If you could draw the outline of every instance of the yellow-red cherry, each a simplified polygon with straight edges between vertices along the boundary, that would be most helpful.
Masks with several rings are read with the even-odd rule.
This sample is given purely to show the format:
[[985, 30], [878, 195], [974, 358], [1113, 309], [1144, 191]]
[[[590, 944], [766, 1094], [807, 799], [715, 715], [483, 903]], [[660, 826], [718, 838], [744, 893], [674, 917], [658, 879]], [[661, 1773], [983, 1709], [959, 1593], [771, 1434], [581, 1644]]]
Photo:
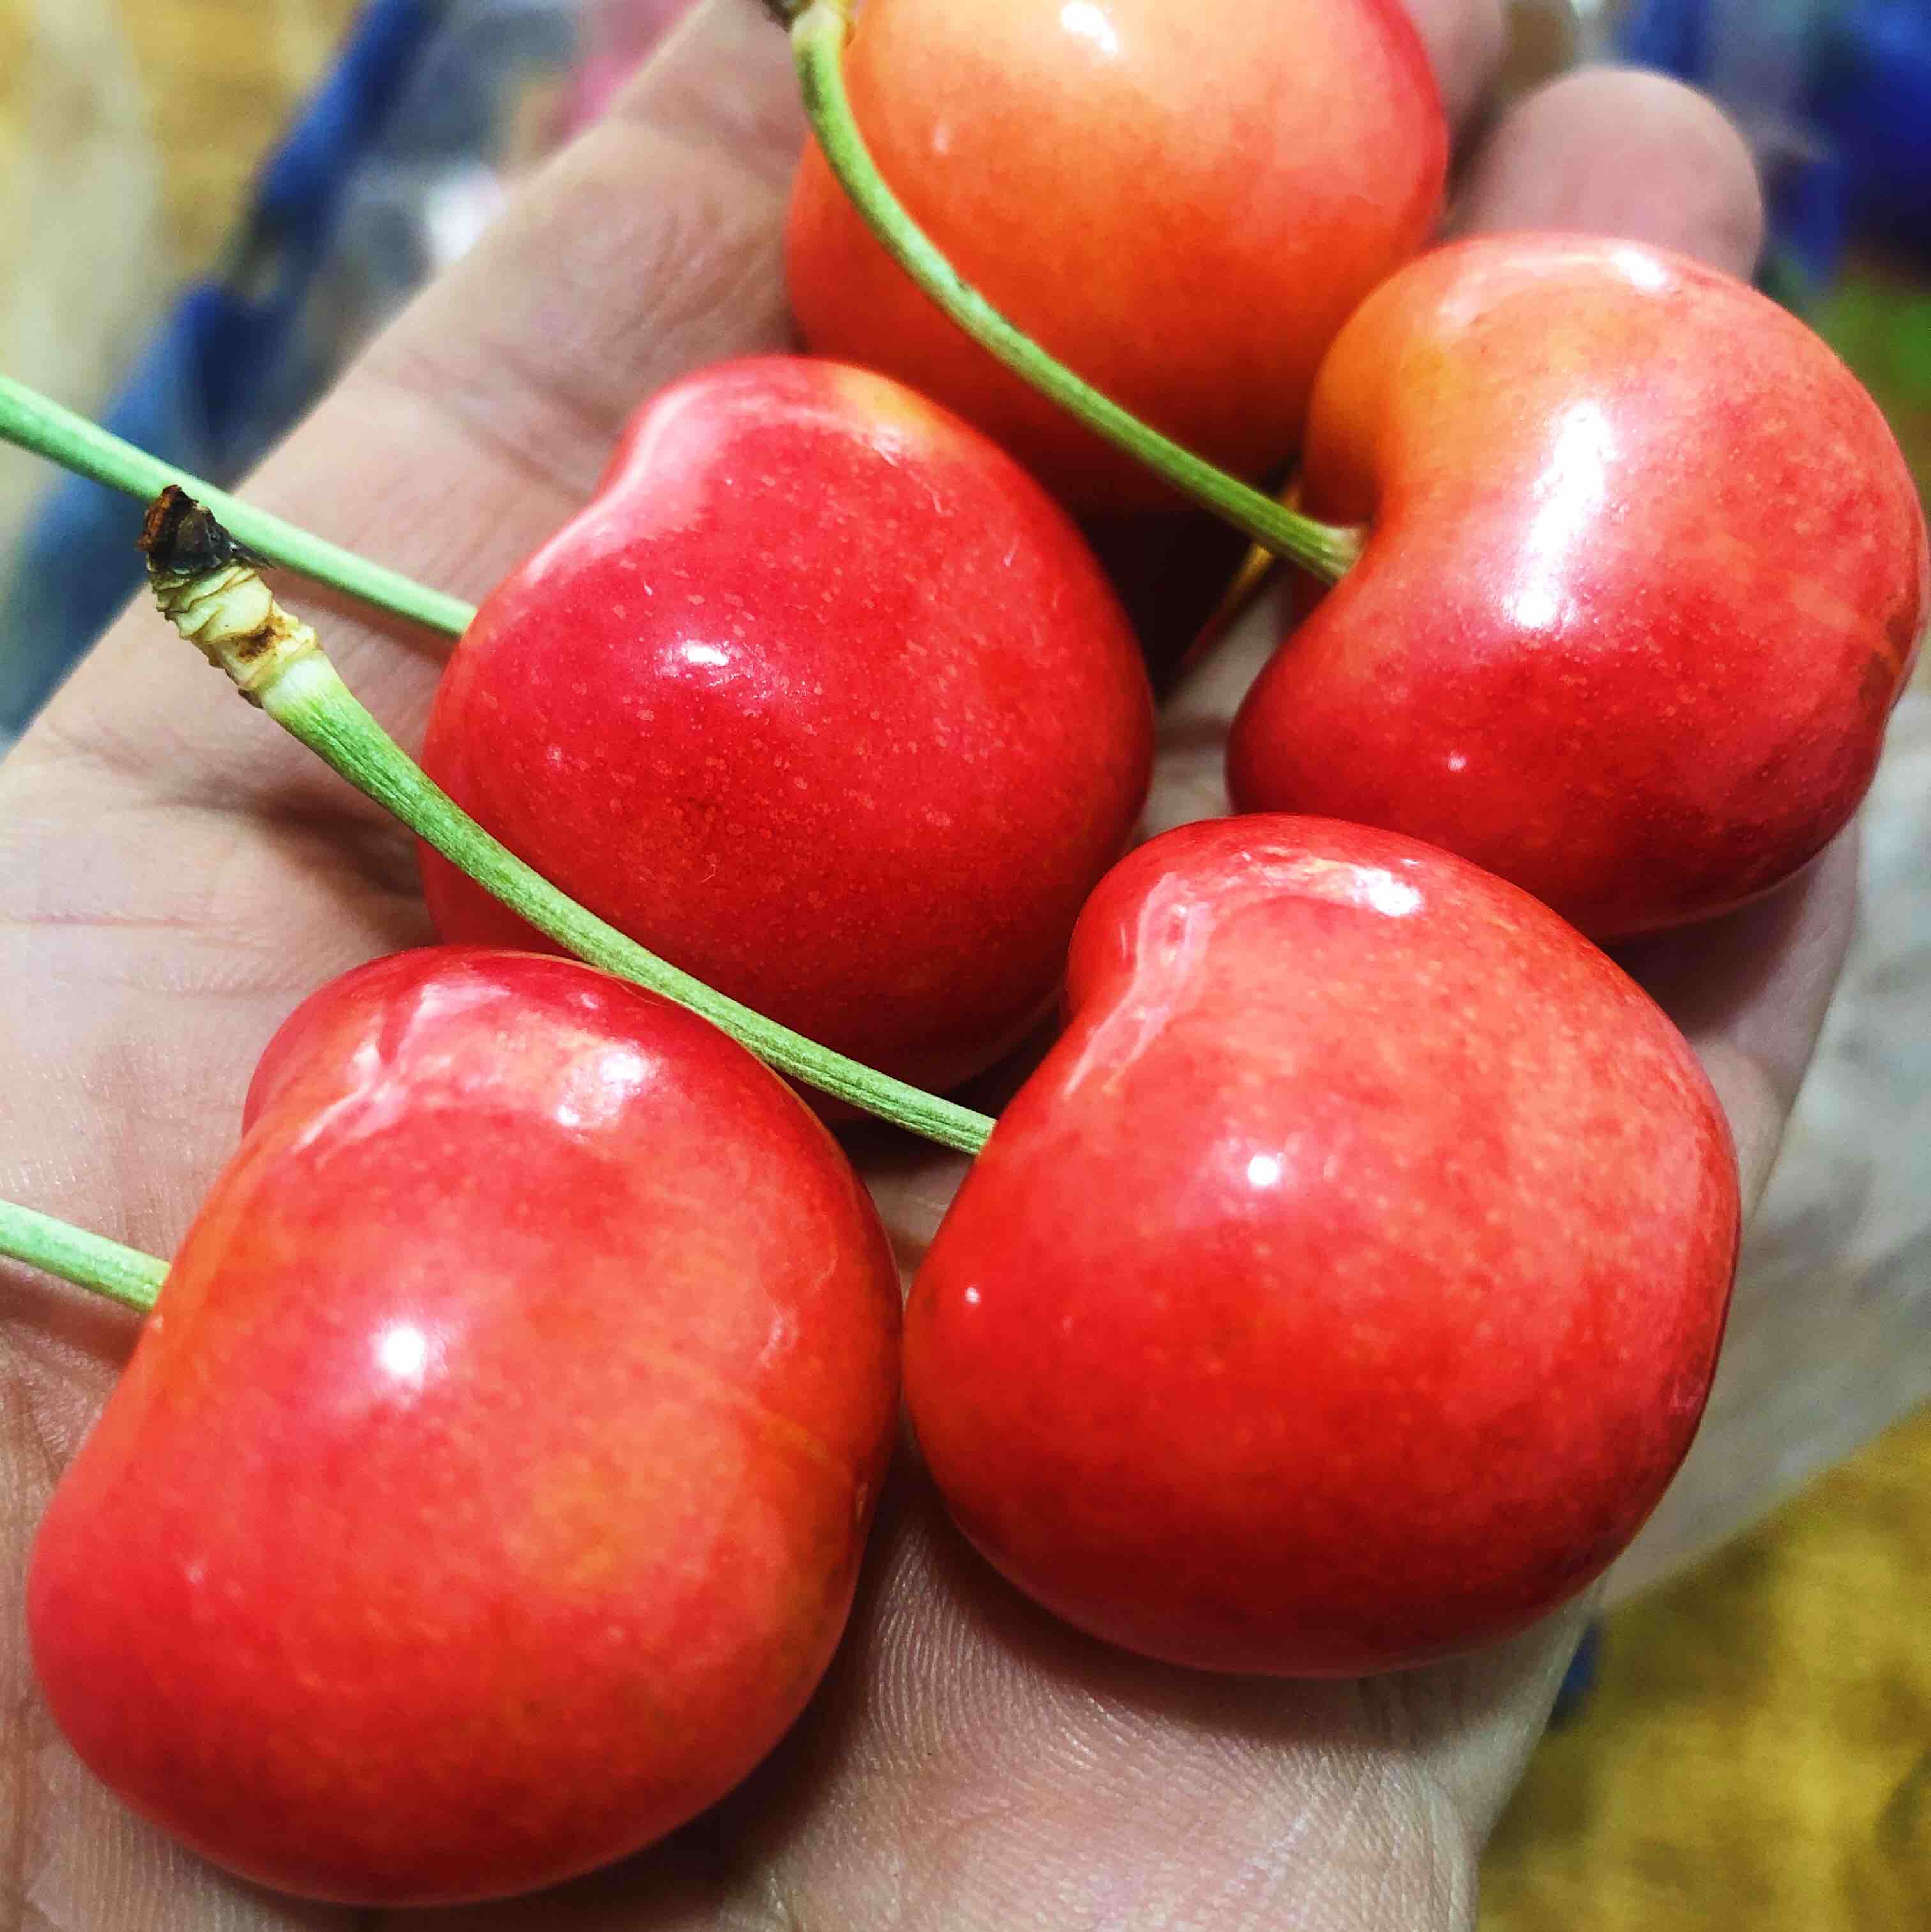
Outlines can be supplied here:
[[[423, 752], [424, 767], [483, 826], [573, 898], [706, 983], [823, 1044], [925, 1088], [944, 1089], [992, 1063], [1051, 1006], [1079, 905], [1132, 836], [1150, 776], [1153, 700], [1134, 635], [1099, 566], [1064, 512], [1000, 449], [953, 417], [883, 376], [804, 358], [769, 357], [717, 365], [682, 379], [641, 409], [587, 507], [491, 595], [444, 672]], [[502, 945], [545, 944], [466, 875], [427, 850], [422, 871], [431, 911], [445, 939]]]
[[826, 1128], [778, 1077], [689, 1012], [570, 961], [451, 948], [402, 955], [353, 970], [311, 998], [270, 1044], [255, 1078], [243, 1141], [185, 1238], [129, 1366], [54, 1496], [34, 1547], [27, 1610], [36, 1670], [53, 1715], [84, 1760], [127, 1802], [214, 1861], [282, 1891], [382, 1906], [469, 1900], [539, 1887], [637, 1850], [715, 1801], [771, 1748], [809, 1696], [841, 1634], [897, 1418], [898, 1288], [890, 1250], [868, 1196]]
[[1739, 280], [1665, 250], [1597, 237], [1535, 233], [1474, 238], [1424, 256], [1375, 292], [1336, 341], [1317, 383], [1304, 460], [1303, 497], [1314, 514], [1368, 528], [1360, 560], [1287, 640], [1248, 694], [1230, 740], [1230, 785], [1243, 809], [1321, 813], [1394, 828], [1451, 848], [1531, 890], [1596, 938], [1611, 940], [1717, 913], [1765, 890], [1807, 862], [1848, 820], [1873, 778], [1886, 724], [1931, 616], [1931, 556], [1913, 477], [1878, 406], [1825, 344], [1795, 318]]
[[[1319, 359], [1356, 304], [1426, 241], [1440, 212], [1448, 148], [1445, 116], [1424, 47], [1398, 0], [868, 0], [845, 54], [844, 74], [858, 127], [886, 182], [955, 268], [1017, 327], [1090, 384], [1190, 449], [1241, 475], [1258, 475], [1292, 454]], [[796, 177], [787, 241], [790, 299], [808, 346], [889, 373], [950, 406], [1001, 442], [1066, 500], [1085, 509], [1144, 508], [1171, 501], [1144, 471], [1082, 429], [969, 340], [919, 292], [874, 240], [812, 145]]]
[[1348, 1675], [1408, 1666], [1508, 1636], [1546, 1614], [1604, 1568], [1652, 1508], [1692, 1440], [1713, 1373], [1737, 1252], [1739, 1189], [1729, 1131], [1708, 1082], [1681, 1036], [1620, 969], [1536, 900], [1453, 856], [1402, 836], [1329, 821], [1257, 815], [1182, 827], [1144, 846], [1108, 875], [1083, 915], [1070, 956], [1070, 1027], [1000, 1119], [919, 1270], [906, 1312], [906, 1397], [923, 1456], [959, 1526], [1017, 1586], [1087, 1631], [1160, 1659], [1231, 1672]]

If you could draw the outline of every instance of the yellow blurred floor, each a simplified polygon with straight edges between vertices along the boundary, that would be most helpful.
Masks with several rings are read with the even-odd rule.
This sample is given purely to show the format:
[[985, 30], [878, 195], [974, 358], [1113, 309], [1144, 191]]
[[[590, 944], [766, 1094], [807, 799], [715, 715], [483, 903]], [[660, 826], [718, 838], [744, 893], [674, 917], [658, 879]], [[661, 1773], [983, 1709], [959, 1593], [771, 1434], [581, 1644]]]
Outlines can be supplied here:
[[[1483, 1932], [1931, 1932], [1931, 1414], [1906, 1425], [1808, 1490], [1750, 1538], [1681, 1584], [1622, 1612], [1612, 1621], [1600, 1688], [1579, 1726], [1547, 1743], [1497, 1838], [1486, 1868]], [[153, 169], [150, 284], [168, 287], [214, 257], [253, 166], [355, 8], [355, 0], [0, 0], [0, 163], [15, 160], [31, 128], [72, 133], [88, 100], [34, 104], [34, 71], [23, 51], [112, 44], [139, 100], [117, 107]], [[98, 269], [66, 284], [64, 302], [85, 303]], [[18, 236], [0, 242], [0, 268], [20, 266]], [[127, 181], [117, 205], [110, 166], [100, 205], [124, 209]], [[56, 319], [63, 334], [92, 320], [71, 310]]]
[[[82, 410], [100, 406], [172, 294], [217, 256], [251, 171], [355, 10], [356, 0], [0, 0], [0, 367]], [[4, 548], [46, 479], [37, 461], [0, 451], [0, 549]]]
[[[211, 261], [228, 231], [239, 196], [256, 161], [285, 123], [291, 106], [322, 68], [341, 30], [357, 11], [358, 0], [0, 0], [0, 44], [29, 44], [37, 30], [70, 46], [91, 29], [118, 36], [142, 88], [142, 110], [160, 170], [166, 253], [188, 273]], [[13, 74], [10, 91], [23, 94], [33, 81], [25, 63]]]
[[1482, 1932], [1918, 1932], [1931, 1928], [1931, 1413], [1921, 1414], [1810, 1487], [1756, 1532], [1678, 1584], [1628, 1606], [1610, 1620], [1599, 1689], [1574, 1727], [1547, 1740], [1492, 1844], [1486, 1869]]

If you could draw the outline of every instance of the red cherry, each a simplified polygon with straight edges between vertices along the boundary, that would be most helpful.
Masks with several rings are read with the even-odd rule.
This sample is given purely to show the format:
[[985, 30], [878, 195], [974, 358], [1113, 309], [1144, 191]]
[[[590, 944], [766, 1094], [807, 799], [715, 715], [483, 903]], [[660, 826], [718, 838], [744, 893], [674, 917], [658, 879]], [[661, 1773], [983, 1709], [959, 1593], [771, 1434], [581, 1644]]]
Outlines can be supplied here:
[[243, 1143], [188, 1232], [130, 1366], [51, 1503], [33, 1554], [28, 1606], [35, 1664], [54, 1716], [86, 1762], [132, 1805], [216, 1862], [280, 1889], [349, 1902], [434, 1903], [533, 1888], [626, 1853], [680, 1823], [733, 1784], [776, 1741], [809, 1696], [840, 1634], [895, 1418], [898, 1286], [889, 1251], [868, 1198], [826, 1132], [782, 1082], [707, 1024], [655, 997], [559, 959], [439, 950], [385, 959], [337, 980], [297, 1012], [263, 1056]]
[[1309, 424], [1303, 494], [1315, 515], [1372, 526], [1361, 560], [1288, 641], [1251, 691], [1232, 734], [1229, 782], [1243, 809], [1317, 812], [1392, 827], [1448, 847], [1527, 888], [1596, 937], [1620, 937], [1718, 912], [1761, 892], [1803, 865], [1843, 825], [1865, 790], [1931, 608], [1924, 518], [1908, 468], [1878, 408], [1825, 346], [1792, 316], [1741, 283], [1669, 253], [1610, 240], [1522, 234], [1476, 239], [1424, 257], [1381, 289], [1348, 324], [1322, 370]]
[[1400, 836], [1327, 821], [1253, 817], [1183, 827], [1143, 847], [1108, 875], [1081, 919], [1069, 967], [1070, 1028], [1003, 1117], [939, 1230], [906, 1310], [906, 1394], [922, 1451], [960, 1527], [1020, 1587], [1085, 1630], [1156, 1658], [1224, 1670], [1324, 1676], [1405, 1666], [1516, 1632], [1579, 1588], [1624, 1546], [1684, 1455], [1707, 1396], [1734, 1266], [1740, 1212], [1732, 1144], [1712, 1092], [1681, 1036], [1619, 969], [1534, 900], [1456, 858]]
[[[1006, 457], [968, 428], [886, 379], [827, 364], [775, 357], [717, 366], [676, 383], [639, 413], [591, 505], [490, 598], [444, 674], [423, 754], [424, 768], [492, 832], [571, 896], [699, 978], [817, 1040], [926, 1088], [946, 1088], [991, 1063], [1051, 1004], [1080, 904], [1130, 837], [1149, 782], [1153, 718], [1146, 674], [1119, 604], [1070, 521]], [[510, 945], [543, 943], [463, 874], [426, 853], [424, 890], [445, 938]]]
[[[1319, 358], [1354, 307], [1425, 241], [1439, 214], [1447, 150], [1446, 121], [1425, 51], [1399, 0], [867, 0], [844, 67], [856, 122], [884, 179], [961, 274], [1033, 340], [1118, 403], [1222, 467], [1253, 476], [1292, 453]], [[974, 346], [915, 289], [871, 238], [812, 146], [796, 178], [787, 244], [791, 306], [811, 348], [886, 370], [947, 404], [1000, 441], [1057, 490], [1088, 509], [1169, 501], [1146, 472], [1088, 434]]]

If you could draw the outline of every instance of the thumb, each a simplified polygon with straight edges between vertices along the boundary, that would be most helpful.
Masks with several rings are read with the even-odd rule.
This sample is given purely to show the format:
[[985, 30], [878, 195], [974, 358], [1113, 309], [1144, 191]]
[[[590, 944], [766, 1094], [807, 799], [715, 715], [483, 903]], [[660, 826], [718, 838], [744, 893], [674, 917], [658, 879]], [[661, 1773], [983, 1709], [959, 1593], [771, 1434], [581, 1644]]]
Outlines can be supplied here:
[[[246, 488], [252, 501], [409, 574], [465, 596], [479, 597], [582, 504], [626, 417], [645, 395], [699, 362], [782, 346], [787, 340], [780, 246], [784, 194], [804, 136], [786, 34], [747, 0], [704, 0], [601, 122], [536, 175], [469, 256], [416, 298]], [[219, 772], [223, 802], [242, 805], [264, 784], [286, 800], [294, 771], [338, 806], [340, 788], [302, 768], [301, 754], [208, 702], [191, 656], [154, 651], [150, 626], [122, 622], [79, 671], [47, 714], [55, 736], [190, 775]], [[329, 648], [357, 692], [406, 739], [418, 730], [433, 694], [441, 653], [397, 623], [337, 607]], [[327, 608], [328, 597], [306, 590], [307, 608]]]

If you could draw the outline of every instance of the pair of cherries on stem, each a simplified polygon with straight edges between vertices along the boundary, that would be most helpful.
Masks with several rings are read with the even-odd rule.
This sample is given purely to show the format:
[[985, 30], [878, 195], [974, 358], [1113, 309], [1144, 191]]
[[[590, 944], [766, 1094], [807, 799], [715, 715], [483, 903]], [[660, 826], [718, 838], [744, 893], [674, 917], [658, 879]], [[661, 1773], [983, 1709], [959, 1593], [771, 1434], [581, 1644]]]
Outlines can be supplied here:
[[[835, 1640], [892, 1414], [894, 1286], [874, 1216], [832, 1140], [773, 1077], [691, 1016], [565, 962], [463, 951], [380, 962], [316, 996], [264, 1056], [241, 1149], [191, 1231], [127, 1376], [63, 1484], [37, 1546], [30, 1599], [37, 1667], [62, 1726], [115, 1789], [211, 1857], [287, 1889], [393, 1904], [519, 1891], [623, 1854], [715, 1798], [776, 1740]], [[1708, 1385], [1735, 1251], [1735, 1180], [1721, 1118], [1684, 1043], [1641, 993], [1545, 908], [1443, 853], [1355, 826], [1250, 818], [1172, 833], [1126, 860], [1089, 902], [1072, 944], [1072, 1028], [992, 1138], [914, 1284], [904, 1369], [915, 1429], [961, 1523], [1009, 1575], [1090, 1630], [1158, 1655], [1219, 1668], [1324, 1672], [1408, 1664], [1518, 1629], [1587, 1580], [1635, 1528], [1687, 1446]], [[288, 697], [310, 655], [229, 551], [170, 607], [214, 649], [228, 598], [235, 668], [269, 714], [337, 756], [361, 728], [339, 702]], [[424, 797], [386, 754], [350, 773], [389, 801]], [[475, 858], [445, 820], [411, 808], [451, 859]]]
[[[148, 1334], [43, 1524], [29, 1590], [37, 1665], [62, 1726], [115, 1788], [210, 1856], [289, 1889], [394, 1903], [524, 1889], [634, 1849], [718, 1795], [772, 1744], [821, 1671], [844, 1612], [894, 1412], [895, 1284], [875, 1216], [832, 1140], [775, 1077], [692, 1016], [568, 962], [459, 949], [377, 962], [318, 994], [271, 1043], [255, 1078], [243, 1144], [184, 1243]], [[1687, 1445], [1708, 1382], [1735, 1252], [1736, 1183], [1721, 1117], [1684, 1044], [1639, 991], [1544, 907], [1456, 859], [1397, 836], [1317, 821], [1244, 818], [1170, 833], [1117, 868], [1084, 909], [1071, 947], [1072, 1028], [993, 1136], [914, 1283], [904, 1366], [914, 1427], [967, 1532], [1016, 1580], [1090, 1629], [1158, 1655], [1223, 1668], [1331, 1672], [1408, 1663], [1517, 1629], [1582, 1582], [1634, 1529]], [[421, 801], [399, 754], [298, 669], [316, 653], [220, 551], [207, 588], [170, 592], [170, 607], [271, 712], [380, 796]], [[462, 860], [481, 838], [411, 805], [409, 821]], [[537, 893], [523, 909], [570, 930]]]
[[[787, 262], [793, 302], [809, 346], [904, 376], [1003, 440], [1084, 508], [1144, 502], [1148, 470], [1128, 469], [1090, 430], [1333, 586], [1254, 685], [1234, 726], [1228, 778], [1240, 809], [1314, 812], [1409, 832], [1513, 880], [1604, 941], [1712, 914], [1766, 890], [1821, 850], [1861, 798], [1931, 613], [1931, 556], [1914, 482], [1881, 413], [1844, 367], [1797, 320], [1734, 280], [1658, 250], [1588, 237], [1526, 234], [1463, 242], [1405, 265], [1438, 211], [1446, 130], [1412, 27], [1396, 0], [1291, 0], [1259, 17], [1123, 0], [1065, 8], [1043, 0], [872, 0], [854, 30], [835, 0], [798, 10], [794, 40], [815, 134], [793, 196]], [[1301, 516], [1288, 513], [1191, 452], [1254, 474], [1300, 448]], [[1012, 98], [1053, 93], [1087, 129], [1077, 144], [1009, 116]], [[1005, 245], [1042, 223], [1051, 247]], [[1020, 376], [1072, 412], [1053, 418]]]
[[[1382, 824], [1462, 852], [1607, 941], [1724, 909], [1774, 885], [1822, 849], [1864, 791], [1931, 602], [1924, 524], [1908, 473], [1876, 406], [1802, 326], [1733, 280], [1633, 244], [1534, 235], [1463, 244], [1400, 270], [1327, 340], [1367, 287], [1417, 244], [1439, 204], [1442, 116], [1406, 16], [1381, 0], [1266, 26], [1300, 50], [1296, 88], [1334, 106], [1258, 172], [1262, 236], [1294, 229], [1286, 267], [1243, 226], [1241, 278], [1168, 334], [1189, 356], [1138, 365], [1117, 313], [1144, 314], [1146, 256], [1075, 182], [1034, 200], [1103, 236], [1111, 277], [1026, 278], [1037, 250], [983, 262], [1003, 302], [1073, 334], [1083, 360], [1183, 430], [1210, 432], [1189, 396], [1290, 447], [1309, 382], [1305, 500], [1343, 521], [1300, 548], [1336, 585], [1253, 687], [1233, 731], [1228, 775], [1237, 805]], [[753, 1007], [895, 1076], [943, 1089], [991, 1064], [1048, 1009], [1078, 904], [1130, 836], [1147, 785], [1151, 706], [1124, 620], [1074, 532], [1018, 470], [930, 404], [856, 370], [771, 359], [688, 378], [642, 412], [586, 511], [490, 597], [444, 677], [424, 758], [460, 804], [577, 898]], [[933, 216], [971, 242], [1050, 158], [991, 139], [959, 75], [995, 56], [1018, 77], [1084, 60], [1098, 112], [1153, 68], [1189, 74], [1236, 104], [1281, 58], [1160, 8], [949, 9], [891, 0], [869, 10], [850, 50], [853, 96]], [[800, 172], [790, 237], [793, 300], [815, 341], [927, 380], [1069, 482], [1013, 400], [1022, 392], [869, 241], [814, 148]], [[818, 128], [846, 185], [877, 187], [838, 89], [841, 34], [799, 32]], [[431, 856], [424, 885], [446, 937], [528, 944], [529, 932]], [[1202, 248], [1216, 201], [1189, 172], [1148, 172], [1197, 212], [1180, 233]], [[1256, 362], [1241, 332], [1258, 315], [1296, 343], [1295, 369]], [[861, 191], [865, 217], [904, 243], [904, 212]], [[1187, 168], [1231, 166], [1220, 142], [1192, 140]], [[1115, 117], [1158, 155], [1165, 118]], [[1399, 158], [1378, 202], [1357, 191], [1388, 152]], [[1160, 272], [1168, 303], [1200, 284]], [[1326, 245], [1354, 220], [1357, 249]]]
[[[875, 1227], [833, 1145], [775, 1083], [687, 1018], [560, 965], [470, 952], [370, 968], [319, 1000], [270, 1052], [260, 1112], [171, 1276], [154, 1328], [64, 1489], [36, 1562], [36, 1632], [56, 1709], [106, 1774], [212, 1855], [301, 1890], [404, 1898], [510, 1890], [616, 1854], [657, 1834], [766, 1749], [823, 1667], [889, 1412], [889, 1300]], [[1111, 874], [1072, 933], [1071, 1024], [974, 1168], [914, 1284], [906, 1393], [922, 1447], [955, 1514], [1022, 1586], [1085, 1628], [1159, 1656], [1222, 1669], [1351, 1672], [1419, 1660], [1518, 1628], [1595, 1574], [1633, 1530], [1686, 1448], [1707, 1388], [1734, 1256], [1737, 1203], [1729, 1146], [1708, 1087], [1655, 1010], [1562, 922], [1472, 867], [1389, 832], [1254, 818], [1170, 834]], [[983, 1065], [1049, 1000], [1074, 915], [1127, 836], [1144, 788], [1144, 682], [1084, 554], [1030, 488], [937, 412], [880, 383], [794, 364], [740, 367], [672, 392], [644, 418], [596, 504], [490, 601], [443, 692], [430, 758], [478, 814], [601, 910], [806, 1028], [937, 1082]], [[1472, 245], [1429, 259], [1372, 299], [1327, 358], [1309, 434], [1311, 508], [1375, 530], [1306, 533], [1309, 560], [1342, 577], [1293, 698], [1336, 745], [1338, 785], [1405, 764], [1432, 796], [1487, 800], [1513, 850], [1580, 849], [1573, 875], [1528, 877], [1600, 931], [1729, 903], [1793, 866], [1849, 809], [1914, 642], [1924, 598], [1923, 530], [1894, 484], [1874, 412], [1743, 291], [1651, 252], [1567, 241]], [[460, 1721], [478, 1663], [515, 1688], [549, 1800], [481, 1782], [529, 1825], [490, 1862], [454, 1754], [411, 1809], [409, 1762], [390, 1743], [358, 1794], [382, 1689], [404, 1686], [428, 1626], [399, 1583], [367, 1612], [316, 1540], [315, 1627], [250, 1617], [245, 1540], [142, 1532], [134, 1519], [171, 1463], [181, 1492], [231, 1477], [268, 1425], [245, 1391], [196, 1365], [280, 1332], [278, 1264], [307, 1257], [307, 1328], [290, 1318], [289, 1364], [331, 1358], [382, 1398], [340, 1426], [317, 1496], [352, 1490], [359, 1458], [390, 1472], [388, 1556], [447, 1532], [422, 1504], [469, 1494], [490, 1425], [511, 1420], [526, 1481], [445, 1538], [444, 1604], [502, 1637], [421, 1687], [421, 1728], [486, 1754], [499, 1740]], [[1692, 374], [1702, 344], [1740, 354], [1713, 417], [1785, 507], [1787, 554], [1747, 576], [1801, 631], [1738, 626], [1737, 599], [1618, 602], [1644, 550], [1759, 557], [1750, 518], [1636, 514], [1686, 476], [1681, 417], [1644, 436], [1666, 338]], [[605, 1804], [565, 1803], [604, 1768], [570, 1754], [556, 1673], [616, 1595], [655, 1593], [662, 1619], [606, 1620], [610, 1707], [683, 1722], [632, 1738]], [[597, 1321], [556, 1316], [542, 1347], [553, 1382], [509, 1402], [504, 1359], [523, 1293], [466, 1258], [501, 1228], [520, 1284], [581, 1264], [597, 1289]], [[478, 1174], [524, 1136], [580, 1215], [460, 1181], [460, 1161], [415, 1163], [367, 1125], [419, 1094]], [[257, 1689], [292, 1672], [305, 1762], [263, 1748], [259, 1730], [179, 1722], [256, 1622]], [[799, 1308], [796, 1277], [741, 1217], [838, 1250], [822, 1358], [757, 1364]], [[1833, 433], [1849, 481], [1826, 500], [1774, 466], [1760, 415], [1778, 384]], [[117, 1588], [189, 1586], [181, 1552], [201, 1569], [165, 1658], [127, 1631]], [[1450, 684], [1486, 678], [1439, 741], [1372, 756], [1381, 724], [1427, 714]], [[745, 1514], [697, 1552], [697, 1468], [731, 1462]], [[507, 924], [432, 861], [445, 930], [511, 938]], [[631, 1453], [660, 1424], [684, 1448], [681, 1480], [651, 1488]], [[721, 1170], [763, 1162], [769, 1190], [671, 1185], [716, 1147]], [[1576, 816], [1576, 717], [1600, 718], [1602, 784]], [[316, 1194], [388, 1147], [399, 1162], [361, 1201]], [[1592, 357], [1642, 349], [1606, 387], [1579, 394], [1557, 379]], [[702, 1273], [715, 1305], [643, 1296], [652, 1256], [687, 1286]], [[1737, 695], [1738, 664], [1789, 700], [1760, 730]], [[682, 1676], [676, 1646], [700, 1628], [740, 1644]], [[280, 1837], [248, 1838], [240, 1795], [275, 1791]], [[749, 647], [773, 608], [805, 647], [789, 659]], [[569, 1098], [556, 1037], [595, 1036]], [[1673, 755], [1694, 778], [1687, 804], [1652, 782]], [[1439, 182], [1390, 195], [1425, 228]], [[385, 1832], [367, 1800], [387, 1792], [409, 1827]], [[1443, 556], [1437, 519], [1453, 511], [1465, 547]], [[655, 1190], [641, 1210], [628, 1174], [641, 1157]], [[1521, 387], [1500, 395], [1480, 376], [1498, 363]], [[1712, 660], [1700, 685], [1684, 670], [1699, 641]]]
[[[456, 947], [376, 962], [316, 994], [269, 1045], [251, 1088], [241, 1148], [197, 1215], [130, 1366], [58, 1491], [36, 1544], [28, 1602], [37, 1670], [56, 1718], [86, 1761], [128, 1801], [215, 1860], [280, 1888], [342, 1900], [425, 1903], [526, 1890], [636, 1850], [721, 1795], [775, 1742], [824, 1668], [846, 1612], [896, 1412], [898, 1283], [874, 1211], [831, 1136], [777, 1077], [693, 1015], [568, 961]], [[1708, 1388], [1734, 1262], [1738, 1207], [1731, 1146], [1714, 1098], [1681, 1036], [1614, 965], [1527, 896], [1415, 841], [1323, 821], [1257, 818], [1183, 828], [1124, 861], [1084, 911], [1071, 953], [1072, 1025], [994, 1132], [918, 1273], [905, 1322], [904, 1389], [921, 1448], [962, 1528], [1018, 1583], [1089, 1630], [1158, 1657], [1219, 1669], [1326, 1674], [1409, 1664], [1521, 1629], [1585, 1582], [1633, 1534], [1687, 1449]]]

